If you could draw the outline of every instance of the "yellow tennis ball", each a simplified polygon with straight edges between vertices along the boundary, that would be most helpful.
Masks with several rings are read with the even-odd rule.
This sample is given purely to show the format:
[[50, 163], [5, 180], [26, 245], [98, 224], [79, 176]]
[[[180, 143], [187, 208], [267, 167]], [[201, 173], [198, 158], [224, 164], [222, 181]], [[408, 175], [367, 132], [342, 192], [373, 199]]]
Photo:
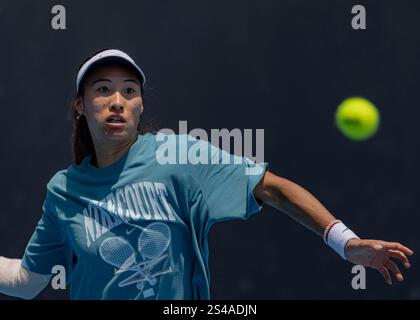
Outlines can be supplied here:
[[335, 116], [336, 125], [343, 135], [352, 140], [360, 141], [368, 139], [376, 133], [379, 127], [380, 117], [378, 110], [369, 100], [359, 97], [352, 97], [344, 100], [337, 108]]

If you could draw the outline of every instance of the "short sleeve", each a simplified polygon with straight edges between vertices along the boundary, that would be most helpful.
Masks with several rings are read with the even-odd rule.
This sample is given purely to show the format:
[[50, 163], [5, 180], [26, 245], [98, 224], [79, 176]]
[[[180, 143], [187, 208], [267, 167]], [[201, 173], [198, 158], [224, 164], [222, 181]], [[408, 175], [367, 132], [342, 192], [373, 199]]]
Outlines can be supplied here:
[[68, 272], [72, 257], [72, 251], [66, 240], [66, 236], [59, 218], [58, 213], [54, 205], [50, 195], [50, 191], [47, 191], [47, 195], [42, 206], [42, 216], [38, 223], [26, 248], [22, 261], [22, 266], [30, 271], [42, 274], [51, 274], [54, 266], [59, 265], [64, 266]]
[[189, 155], [197, 155], [201, 160], [208, 159], [207, 163], [202, 163], [205, 161], [197, 161], [191, 164], [194, 168], [190, 169], [194, 172], [202, 190], [208, 211], [208, 218], [211, 223], [227, 220], [236, 219], [247, 219], [253, 214], [260, 212], [262, 208], [262, 201], [258, 200], [253, 194], [255, 187], [264, 175], [268, 167], [268, 162], [255, 163], [248, 158], [230, 154], [206, 141], [197, 140], [189, 149]]

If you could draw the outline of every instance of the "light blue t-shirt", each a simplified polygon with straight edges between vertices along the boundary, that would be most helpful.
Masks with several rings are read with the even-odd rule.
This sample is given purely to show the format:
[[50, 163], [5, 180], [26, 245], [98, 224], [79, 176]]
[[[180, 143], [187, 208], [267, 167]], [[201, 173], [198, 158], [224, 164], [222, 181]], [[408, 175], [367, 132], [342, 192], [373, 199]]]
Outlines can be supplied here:
[[28, 270], [43, 274], [51, 274], [55, 265], [64, 266], [70, 283], [70, 297], [76, 299], [209, 299], [208, 238], [209, 229], [215, 222], [232, 219], [247, 219], [250, 215], [261, 211], [262, 203], [254, 197], [253, 190], [267, 168], [267, 162], [257, 164], [244, 157], [232, 155], [206, 142], [187, 135], [168, 135], [147, 133], [139, 136], [125, 155], [112, 165], [105, 168], [98, 168], [90, 163], [91, 156], [85, 157], [80, 165], [73, 165], [56, 173], [48, 183], [46, 197], [42, 207], [42, 216], [26, 248], [22, 263]]

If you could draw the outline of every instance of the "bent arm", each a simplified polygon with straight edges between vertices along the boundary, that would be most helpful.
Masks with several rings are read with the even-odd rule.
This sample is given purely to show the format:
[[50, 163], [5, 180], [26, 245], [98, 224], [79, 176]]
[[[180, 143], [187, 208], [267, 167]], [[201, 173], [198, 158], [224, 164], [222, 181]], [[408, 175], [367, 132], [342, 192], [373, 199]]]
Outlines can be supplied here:
[[10, 259], [0, 256], [0, 293], [25, 299], [34, 299], [48, 284], [52, 275], [46, 275], [32, 272], [21, 266], [21, 259]]
[[335, 218], [315, 197], [302, 187], [291, 181], [273, 174], [267, 171], [254, 190], [254, 194], [258, 199], [283, 212], [304, 226], [313, 231], [317, 234], [322, 237], [325, 229]]
[[[380, 272], [388, 284], [392, 284], [391, 276], [391, 272], [395, 275], [398, 281], [403, 281], [403, 277], [401, 272], [397, 265], [391, 258], [398, 259], [407, 268], [411, 268], [407, 255], [413, 255], [413, 251], [407, 247], [397, 242], [390, 242], [379, 240], [369, 240], [354, 238], [353, 236], [345, 237], [344, 232], [354, 234], [342, 224], [343, 229], [339, 230], [338, 223], [330, 228], [331, 223], [336, 220], [332, 214], [312, 195], [302, 187], [286, 179], [277, 176], [267, 171], [254, 190], [255, 197], [281, 211], [287, 214], [294, 219], [323, 238], [325, 230], [328, 234], [335, 233], [333, 244], [327, 243], [343, 257], [353, 263], [373, 268]], [[334, 232], [327, 232], [336, 228]], [[335, 246], [338, 242], [339, 247]]]

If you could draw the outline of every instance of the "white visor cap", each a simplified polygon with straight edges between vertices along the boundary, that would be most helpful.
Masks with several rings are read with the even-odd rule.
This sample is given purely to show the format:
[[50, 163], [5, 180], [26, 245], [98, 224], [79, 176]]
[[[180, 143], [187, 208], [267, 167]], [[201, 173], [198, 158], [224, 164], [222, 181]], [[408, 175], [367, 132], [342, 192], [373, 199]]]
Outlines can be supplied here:
[[76, 83], [76, 89], [79, 93], [79, 87], [81, 82], [83, 78], [89, 70], [95, 65], [100, 62], [107, 61], [121, 61], [126, 63], [134, 68], [137, 72], [140, 77], [141, 84], [144, 85], [146, 78], [142, 70], [129, 55], [124, 52], [120, 50], [114, 49], [110, 49], [99, 52], [83, 64], [78, 71]]

